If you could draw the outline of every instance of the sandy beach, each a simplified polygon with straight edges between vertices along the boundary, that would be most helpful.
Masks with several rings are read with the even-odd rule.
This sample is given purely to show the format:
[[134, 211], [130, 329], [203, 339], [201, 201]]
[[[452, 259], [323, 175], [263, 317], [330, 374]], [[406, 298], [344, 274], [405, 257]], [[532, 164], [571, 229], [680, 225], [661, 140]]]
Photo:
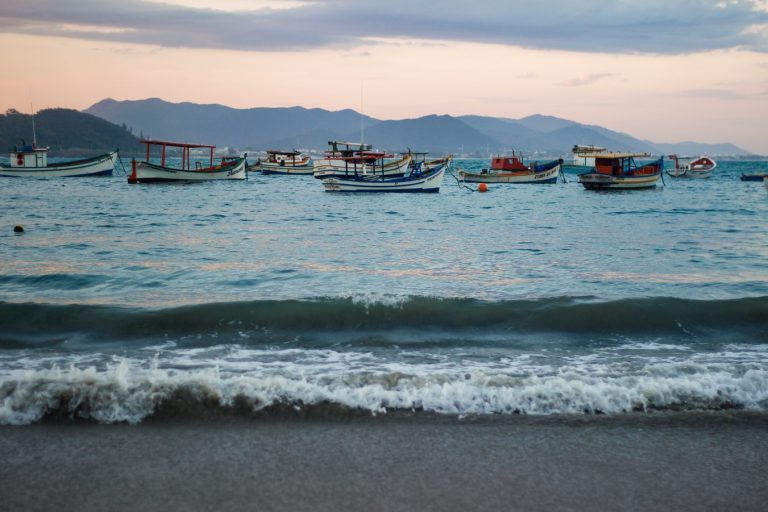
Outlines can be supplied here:
[[427, 415], [394, 415], [346, 418], [221, 418], [205, 421], [152, 420], [141, 425], [101, 425], [82, 423], [50, 423], [0, 429], [0, 502], [4, 511], [30, 510], [538, 510], [764, 510], [768, 499], [768, 415], [743, 412], [567, 417], [450, 418]]

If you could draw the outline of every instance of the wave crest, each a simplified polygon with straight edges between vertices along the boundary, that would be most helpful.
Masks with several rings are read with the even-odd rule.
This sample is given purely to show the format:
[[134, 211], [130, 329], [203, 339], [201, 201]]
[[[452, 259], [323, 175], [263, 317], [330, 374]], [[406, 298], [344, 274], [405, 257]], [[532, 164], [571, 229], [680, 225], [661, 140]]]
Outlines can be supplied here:
[[765, 410], [768, 405], [768, 371], [759, 368], [730, 373], [726, 368], [687, 374], [679, 369], [654, 374], [597, 376], [581, 371], [562, 371], [552, 375], [511, 375], [485, 372], [412, 375], [396, 372], [320, 375], [311, 378], [276, 374], [223, 374], [215, 367], [199, 370], [173, 370], [139, 366], [139, 362], [124, 360], [103, 369], [56, 368], [32, 373], [20, 370], [0, 384], [0, 424], [28, 424], [47, 418], [87, 419], [103, 423], [125, 422], [138, 423], [153, 415], [196, 416], [224, 413], [251, 414], [302, 413], [319, 410], [328, 415], [345, 415], [357, 413], [378, 414], [394, 411], [421, 411], [446, 415], [565, 414], [616, 414], [634, 411], [675, 410], [690, 411], [735, 408]]

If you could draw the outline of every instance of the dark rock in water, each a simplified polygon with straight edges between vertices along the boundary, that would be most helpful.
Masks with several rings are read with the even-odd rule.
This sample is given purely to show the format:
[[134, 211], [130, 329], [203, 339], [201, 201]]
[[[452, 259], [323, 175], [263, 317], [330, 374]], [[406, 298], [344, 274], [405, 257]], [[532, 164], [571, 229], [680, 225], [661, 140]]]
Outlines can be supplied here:
[[13, 231], [16, 233], [24, 233], [24, 229], [22, 225], [16, 225], [15, 227], [14, 225]]

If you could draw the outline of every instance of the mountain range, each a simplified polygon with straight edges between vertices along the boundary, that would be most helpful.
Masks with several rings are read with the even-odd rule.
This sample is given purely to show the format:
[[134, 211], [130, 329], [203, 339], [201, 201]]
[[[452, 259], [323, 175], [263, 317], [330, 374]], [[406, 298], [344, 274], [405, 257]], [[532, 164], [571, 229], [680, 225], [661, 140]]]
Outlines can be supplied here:
[[676, 153], [745, 156], [750, 152], [729, 143], [707, 144], [694, 142], [672, 143], [656, 143], [594, 125], [588, 125], [551, 116], [535, 115], [517, 119], [468, 115], [464, 116], [430, 115], [413, 119], [383, 120], [365, 116], [351, 109], [336, 111], [304, 107], [239, 109], [216, 104], [172, 103], [156, 98], [141, 100], [125, 100], [104, 99], [83, 111], [129, 129], [132, 133], [151, 138], [207, 143], [243, 150], [286, 149], [324, 150], [329, 140], [369, 141], [378, 149], [402, 151], [408, 148], [436, 153], [473, 154], [484, 155], [514, 150], [529, 154], [566, 155], [575, 144], [591, 144], [615, 150], [648, 152], [654, 154]]

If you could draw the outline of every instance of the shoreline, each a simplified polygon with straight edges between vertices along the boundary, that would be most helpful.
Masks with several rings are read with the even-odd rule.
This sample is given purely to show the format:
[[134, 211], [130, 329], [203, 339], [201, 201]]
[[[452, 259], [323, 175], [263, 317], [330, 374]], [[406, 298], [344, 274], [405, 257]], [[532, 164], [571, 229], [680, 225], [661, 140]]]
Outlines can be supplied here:
[[716, 411], [697, 413], [633, 413], [621, 415], [449, 417], [422, 413], [405, 413], [342, 417], [302, 416], [186, 418], [154, 418], [137, 425], [50, 421], [32, 425], [0, 427], [0, 499], [6, 511], [59, 509], [98, 510], [634, 510], [662, 509], [673, 510], [763, 510], [768, 499], [768, 414], [748, 411]]

